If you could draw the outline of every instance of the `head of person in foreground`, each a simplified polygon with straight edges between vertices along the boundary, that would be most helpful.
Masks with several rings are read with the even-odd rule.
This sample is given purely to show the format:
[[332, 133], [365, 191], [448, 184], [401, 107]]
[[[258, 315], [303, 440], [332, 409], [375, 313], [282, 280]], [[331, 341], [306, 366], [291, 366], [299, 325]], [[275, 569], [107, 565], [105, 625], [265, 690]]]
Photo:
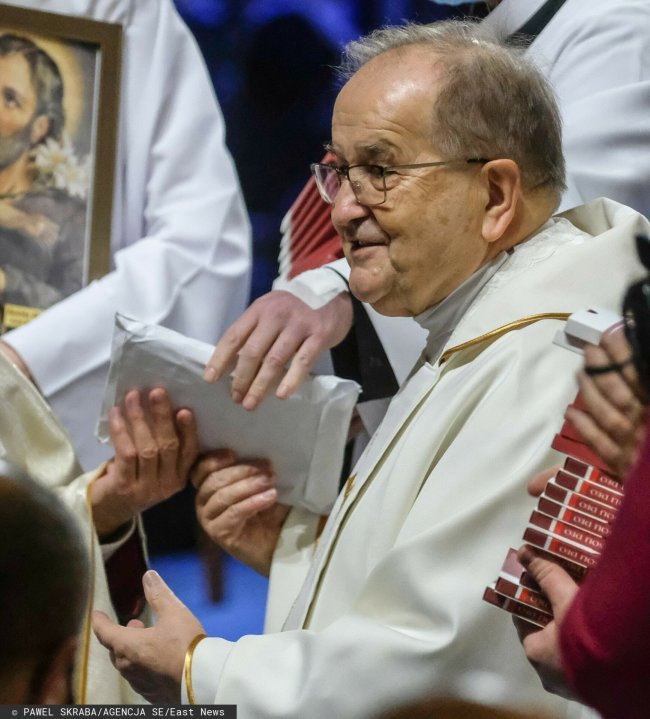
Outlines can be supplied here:
[[80, 626], [88, 591], [88, 566], [87, 553], [74, 519], [53, 493], [29, 479], [19, 475], [4, 464], [0, 469], [0, 599], [0, 623], [3, 628], [3, 638], [0, 644], [0, 703], [35, 704], [60, 704], [70, 702], [72, 695], [72, 670]]

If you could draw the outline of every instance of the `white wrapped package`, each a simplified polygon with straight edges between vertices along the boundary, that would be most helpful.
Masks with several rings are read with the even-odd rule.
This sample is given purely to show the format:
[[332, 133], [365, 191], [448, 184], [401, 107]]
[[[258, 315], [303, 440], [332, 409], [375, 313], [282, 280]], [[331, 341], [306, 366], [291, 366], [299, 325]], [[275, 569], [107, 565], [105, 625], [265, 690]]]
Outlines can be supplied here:
[[357, 383], [332, 376], [315, 376], [307, 379], [295, 394], [284, 401], [270, 395], [255, 412], [246, 411], [230, 399], [230, 379], [226, 376], [214, 384], [207, 384], [201, 376], [214, 347], [162, 327], [148, 325], [117, 314], [111, 362], [97, 435], [103, 443], [109, 440], [108, 413], [111, 407], [121, 403], [127, 392], [133, 389], [146, 390], [156, 387], [165, 387], [175, 409], [183, 407], [193, 410], [197, 421], [201, 449], [230, 448], [242, 459], [263, 458], [270, 460], [278, 478], [277, 488], [280, 502], [303, 507], [319, 514], [327, 513], [335, 500], [350, 420], [360, 389]]

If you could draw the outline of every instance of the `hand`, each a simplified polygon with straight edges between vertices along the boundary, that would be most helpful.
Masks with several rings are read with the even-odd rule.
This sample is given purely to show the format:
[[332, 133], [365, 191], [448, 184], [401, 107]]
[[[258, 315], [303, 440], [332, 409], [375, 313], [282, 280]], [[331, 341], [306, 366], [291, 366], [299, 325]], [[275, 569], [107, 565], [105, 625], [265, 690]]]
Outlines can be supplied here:
[[351, 298], [345, 291], [318, 310], [313, 310], [298, 298], [286, 291], [272, 291], [255, 301], [237, 321], [224, 333], [206, 367], [204, 378], [213, 383], [234, 365], [232, 388], [232, 399], [248, 410], [254, 410], [280, 381], [276, 396], [282, 399], [289, 397], [303, 382], [320, 353], [340, 343], [351, 329], [353, 320]]
[[[588, 345], [585, 349], [585, 369], [578, 376], [581, 397], [587, 411], [567, 408], [566, 416], [589, 447], [599, 455], [612, 469], [618, 477], [624, 478], [631, 466], [637, 459], [645, 432], [645, 409], [642, 403], [637, 374], [631, 361], [631, 350], [621, 327], [604, 334], [598, 346]], [[621, 369], [589, 375], [590, 370], [607, 367], [613, 363]]]
[[104, 612], [93, 611], [93, 629], [100, 643], [109, 650], [112, 663], [138, 693], [150, 702], [176, 704], [180, 703], [180, 691], [185, 654], [190, 643], [203, 629], [199, 621], [177, 598], [157, 573], [151, 569], [143, 575], [143, 585], [145, 596], [157, 620], [155, 626], [148, 628], [139, 620], [131, 620], [125, 628], [112, 622]]
[[559, 565], [536, 556], [529, 547], [523, 546], [518, 553], [518, 558], [538, 583], [552, 605], [554, 620], [541, 630], [528, 623], [515, 618], [515, 623], [527, 657], [539, 676], [543, 686], [548, 691], [569, 698], [575, 698], [565, 681], [562, 668], [559, 640], [559, 630], [563, 620], [578, 590], [578, 586], [573, 580]]
[[556, 465], [548, 469], [542, 471], [535, 475], [528, 483], [528, 493], [533, 496], [540, 496], [543, 492], [549, 480], [556, 475], [561, 465]]
[[93, 519], [100, 538], [105, 538], [141, 512], [180, 491], [187, 483], [190, 469], [198, 454], [198, 437], [194, 417], [190, 410], [182, 409], [174, 414], [166, 391], [160, 387], [150, 391], [144, 408], [138, 390], [130, 391], [125, 398], [123, 411], [114, 406], [109, 414], [111, 442], [115, 450], [115, 457], [108, 465], [105, 474], [95, 480], [91, 487], [91, 500], [93, 507]]
[[[3, 341], [0, 341], [0, 349], [5, 355], [30, 381], [34, 381], [30, 371], [28, 367], [22, 358], [11, 345]], [[4, 278], [4, 273], [0, 270], [0, 272]]]
[[197, 516], [202, 527], [211, 539], [235, 557], [265, 576], [269, 575], [272, 558], [284, 521], [289, 511], [288, 506], [277, 503], [276, 479], [268, 462], [259, 459], [236, 464], [234, 454], [228, 450], [218, 450], [207, 455], [197, 464], [192, 474], [192, 482], [197, 489], [196, 504]]

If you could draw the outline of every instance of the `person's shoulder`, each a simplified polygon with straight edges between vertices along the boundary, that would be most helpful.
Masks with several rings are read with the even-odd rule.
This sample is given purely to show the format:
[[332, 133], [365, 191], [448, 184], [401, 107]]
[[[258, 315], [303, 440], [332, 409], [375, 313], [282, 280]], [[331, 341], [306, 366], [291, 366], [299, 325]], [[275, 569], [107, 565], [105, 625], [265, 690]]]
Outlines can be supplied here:
[[579, 37], [582, 34], [592, 34], [596, 31], [610, 33], [616, 29], [626, 29], [636, 34], [644, 33], [650, 37], [646, 23], [650, 20], [650, 2], [646, 0], [618, 0], [614, 3], [609, 0], [590, 0], [586, 3], [581, 0], [572, 0], [565, 5], [566, 11], [562, 16], [558, 12], [558, 20], [562, 19], [562, 25], [565, 32], [577, 32]]

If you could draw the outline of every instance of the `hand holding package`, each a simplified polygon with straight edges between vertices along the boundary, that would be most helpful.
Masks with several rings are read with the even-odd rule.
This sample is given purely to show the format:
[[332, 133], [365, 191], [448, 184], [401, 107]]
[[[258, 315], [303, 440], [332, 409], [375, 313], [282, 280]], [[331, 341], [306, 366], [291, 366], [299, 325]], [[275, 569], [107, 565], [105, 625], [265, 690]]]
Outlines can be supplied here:
[[131, 388], [143, 391], [162, 386], [168, 391], [174, 408], [190, 408], [196, 417], [202, 451], [219, 448], [231, 448], [241, 459], [264, 458], [271, 461], [278, 478], [277, 488], [280, 502], [304, 507], [316, 513], [328, 513], [336, 496], [349, 424], [360, 388], [355, 382], [331, 376], [315, 376], [307, 379], [296, 393], [284, 401], [271, 395], [252, 413], [231, 401], [229, 377], [224, 377], [213, 385], [203, 381], [203, 369], [213, 350], [212, 345], [195, 340], [163, 327], [148, 325], [117, 314], [110, 369], [97, 434], [101, 441], [109, 440], [108, 410], [121, 402]]

